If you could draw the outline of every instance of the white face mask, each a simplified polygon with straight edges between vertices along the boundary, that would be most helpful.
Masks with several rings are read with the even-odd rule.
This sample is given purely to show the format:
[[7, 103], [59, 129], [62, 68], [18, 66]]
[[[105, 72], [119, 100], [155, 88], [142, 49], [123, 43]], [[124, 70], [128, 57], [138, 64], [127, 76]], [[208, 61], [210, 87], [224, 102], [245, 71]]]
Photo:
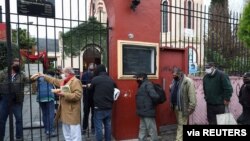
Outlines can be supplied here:
[[212, 68], [209, 68], [204, 71], [208, 74], [211, 74], [212, 72]]
[[66, 79], [66, 78], [65, 74], [61, 74], [62, 79]]

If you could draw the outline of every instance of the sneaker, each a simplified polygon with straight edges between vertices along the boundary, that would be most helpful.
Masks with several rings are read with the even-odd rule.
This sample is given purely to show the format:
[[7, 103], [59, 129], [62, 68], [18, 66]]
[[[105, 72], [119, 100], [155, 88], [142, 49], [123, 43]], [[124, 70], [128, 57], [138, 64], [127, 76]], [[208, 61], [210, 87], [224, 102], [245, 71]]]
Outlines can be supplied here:
[[82, 130], [82, 135], [85, 135], [87, 133], [86, 130]]
[[58, 134], [54, 131], [52, 132], [49, 134], [48, 133], [48, 137], [56, 137], [57, 135]]

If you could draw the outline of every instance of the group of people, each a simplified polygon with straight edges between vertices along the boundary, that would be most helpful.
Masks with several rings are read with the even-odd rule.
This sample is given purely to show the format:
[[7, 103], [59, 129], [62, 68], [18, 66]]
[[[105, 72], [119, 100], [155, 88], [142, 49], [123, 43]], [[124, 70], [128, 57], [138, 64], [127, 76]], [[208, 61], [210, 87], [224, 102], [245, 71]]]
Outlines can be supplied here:
[[[139, 141], [143, 141], [147, 140], [148, 135], [152, 141], [159, 141], [158, 135], [155, 118], [156, 116], [156, 109], [157, 105], [154, 101], [159, 98], [159, 95], [157, 94], [151, 81], [148, 81], [147, 74], [143, 73], [139, 73], [134, 76], [136, 79], [138, 84], [138, 88], [136, 96], [136, 110], [137, 114], [140, 118], [139, 133], [138, 137]], [[188, 116], [194, 111], [196, 104], [196, 97], [195, 88], [192, 80], [183, 73], [180, 68], [173, 68], [173, 80], [170, 86], [170, 100], [171, 106], [176, 115], [177, 123], [177, 130], [176, 141], [182, 141], [182, 135], [183, 125], [186, 125], [188, 121]]]
[[[97, 141], [103, 141], [103, 124], [105, 129], [104, 140], [111, 141], [111, 124], [113, 97], [114, 90], [117, 86], [112, 78], [108, 76], [105, 65], [101, 65], [90, 64], [87, 71], [83, 74], [81, 80], [75, 77], [75, 73], [72, 67], [67, 67], [57, 73], [58, 77], [54, 77], [54, 72], [47, 71], [43, 73], [37, 73], [29, 80], [20, 69], [20, 65], [16, 62], [13, 62], [12, 67], [11, 80], [5, 75], [0, 74], [0, 82], [8, 84], [8, 81], [12, 81], [12, 83], [17, 84], [36, 81], [37, 85], [37, 100], [41, 108], [42, 114], [42, 118], [44, 125], [44, 132], [50, 137], [56, 136], [54, 125], [60, 120], [62, 124], [62, 129], [65, 141], [81, 141], [89, 127], [88, 123], [90, 111], [91, 113], [91, 126], [90, 131], [95, 134]], [[221, 114], [225, 112], [225, 108], [229, 105], [233, 90], [229, 77], [222, 71], [216, 68], [214, 63], [208, 63], [205, 67], [206, 74], [203, 79], [203, 84], [204, 96], [207, 106], [207, 119], [210, 125], [217, 124], [216, 115]], [[176, 141], [182, 141], [183, 131], [183, 126], [188, 124], [189, 115], [193, 113], [197, 104], [195, 88], [193, 80], [185, 75], [180, 68], [174, 68], [172, 73], [173, 77], [172, 83], [169, 87], [170, 95], [170, 104], [172, 109], [175, 113], [177, 122], [177, 128]], [[147, 78], [147, 73], [137, 73], [134, 77], [139, 85], [136, 94], [136, 112], [140, 119], [139, 132], [138, 137], [139, 141], [144, 141], [149, 137], [154, 141], [159, 141], [155, 118], [157, 105], [154, 101], [160, 97], [155, 90], [152, 82]], [[16, 120], [16, 140], [23, 140], [22, 109], [24, 94], [23, 86], [16, 91], [10, 92], [11, 97], [6, 94], [1, 94], [0, 103], [0, 108], [1, 112], [0, 119], [0, 140], [4, 140], [6, 121], [8, 117], [8, 112], [9, 104], [12, 103], [12, 110]], [[250, 82], [250, 73], [245, 73], [243, 77], [243, 84], [240, 90], [239, 97], [239, 101], [243, 108], [243, 112], [237, 120], [239, 124], [250, 124], [250, 102], [249, 98]], [[69, 86], [71, 92], [65, 92], [60, 90], [51, 92], [51, 89], [55, 89], [65, 85]], [[81, 100], [83, 96], [84, 110], [83, 123], [81, 128]], [[54, 115], [55, 109], [54, 100], [59, 96], [59, 105], [56, 111], [56, 115]]]
[[[216, 68], [215, 64], [211, 62], [205, 65], [205, 75], [203, 78], [203, 85], [204, 97], [206, 102], [207, 110], [207, 118], [209, 125], [216, 125], [217, 123], [216, 115], [225, 113], [228, 108], [233, 91], [232, 85], [228, 76], [222, 71]], [[170, 103], [171, 107], [175, 113], [177, 122], [176, 141], [183, 141], [183, 125], [187, 125], [188, 121], [189, 115], [193, 113], [197, 104], [195, 88], [193, 80], [185, 75], [180, 68], [173, 68], [172, 74], [173, 78], [172, 82], [170, 86]], [[144, 73], [140, 73], [134, 76], [138, 83], [138, 90], [136, 96], [136, 106], [137, 114], [140, 118], [139, 133], [138, 137], [140, 141], [145, 141], [148, 135], [152, 141], [159, 141], [158, 137], [155, 119], [156, 113], [155, 109], [157, 105], [154, 103], [154, 99], [158, 98], [155, 90], [154, 90], [152, 82], [147, 79], [147, 75]], [[239, 94], [239, 103], [243, 106], [243, 111], [237, 120], [237, 124], [250, 124], [250, 72], [243, 74], [243, 84], [241, 87]]]
[[[61, 79], [56, 78], [48, 74], [36, 73], [32, 79], [36, 80], [40, 83], [45, 80], [47, 84], [47, 88], [52, 89], [52, 85], [58, 87], [68, 85], [70, 89], [70, 92], [64, 92], [59, 89], [57, 91], [53, 91], [55, 95], [59, 96], [59, 106], [57, 110], [55, 118], [55, 122], [61, 121], [62, 125], [62, 129], [65, 141], [82, 141], [82, 135], [84, 135], [88, 127], [88, 117], [91, 110], [92, 112], [93, 120], [91, 127], [91, 131], [95, 133], [96, 139], [98, 141], [103, 141], [103, 124], [105, 131], [105, 140], [111, 141], [111, 125], [112, 105], [114, 101], [113, 98], [114, 89], [116, 86], [115, 82], [108, 76], [106, 71], [106, 67], [102, 64], [95, 67], [95, 66], [92, 62], [88, 69], [88, 71], [83, 74], [81, 80], [77, 79], [73, 69], [69, 67], [64, 68], [61, 75]], [[49, 116], [43, 120], [48, 123], [48, 126], [45, 126], [45, 133], [51, 136], [55, 136], [54, 128], [51, 128], [53, 124], [52, 123]], [[80, 117], [81, 111], [81, 103], [82, 93], [83, 95], [84, 111], [83, 124], [82, 131], [81, 128], [81, 121]], [[42, 95], [38, 94], [38, 100], [41, 101], [42, 99]], [[49, 100], [51, 98], [53, 101], [53, 97], [47, 97], [45, 100]], [[49, 112], [47, 108], [45, 111]], [[50, 105], [48, 101], [48, 107]]]

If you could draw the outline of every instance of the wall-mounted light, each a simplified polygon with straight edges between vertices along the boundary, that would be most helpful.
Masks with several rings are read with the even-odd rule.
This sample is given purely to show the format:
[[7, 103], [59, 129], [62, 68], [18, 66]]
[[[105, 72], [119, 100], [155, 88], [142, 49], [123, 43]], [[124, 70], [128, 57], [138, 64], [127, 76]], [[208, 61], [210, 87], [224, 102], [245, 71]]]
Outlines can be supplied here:
[[130, 7], [134, 12], [136, 8], [140, 3], [140, 0], [132, 0], [132, 2]]
[[129, 39], [133, 39], [134, 38], [134, 34], [133, 33], [129, 33], [128, 36]]

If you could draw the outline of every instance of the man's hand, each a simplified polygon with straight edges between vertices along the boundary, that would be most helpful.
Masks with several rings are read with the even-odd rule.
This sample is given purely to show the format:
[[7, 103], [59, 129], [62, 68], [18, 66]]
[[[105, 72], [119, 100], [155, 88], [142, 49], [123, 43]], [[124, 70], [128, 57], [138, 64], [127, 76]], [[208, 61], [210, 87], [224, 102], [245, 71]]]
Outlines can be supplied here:
[[62, 93], [60, 89], [52, 89], [51, 91], [55, 94], [59, 96], [64, 96], [64, 95], [63, 91]]
[[224, 105], [227, 105], [225, 106], [229, 105], [230, 101], [226, 100], [224, 100]]
[[188, 111], [189, 115], [193, 113], [194, 111], [194, 109], [192, 109], [188, 108]]

